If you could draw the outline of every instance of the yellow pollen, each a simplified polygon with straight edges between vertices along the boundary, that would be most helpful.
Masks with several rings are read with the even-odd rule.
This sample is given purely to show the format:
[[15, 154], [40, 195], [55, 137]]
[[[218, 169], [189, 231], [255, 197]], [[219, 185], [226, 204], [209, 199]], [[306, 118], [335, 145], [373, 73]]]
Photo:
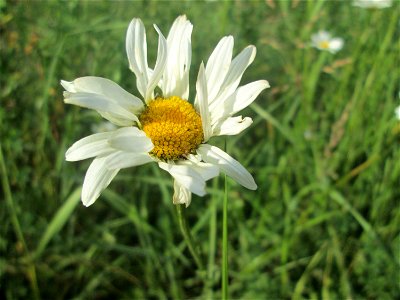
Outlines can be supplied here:
[[329, 41], [322, 41], [319, 43], [319, 47], [323, 49], [328, 49], [329, 47]]
[[162, 160], [178, 160], [191, 153], [200, 145], [203, 140], [203, 134], [201, 117], [190, 103], [175, 96], [167, 98], [157, 98], [150, 102], [139, 118], [144, 132], [152, 140], [154, 147], [150, 154], [154, 155]]

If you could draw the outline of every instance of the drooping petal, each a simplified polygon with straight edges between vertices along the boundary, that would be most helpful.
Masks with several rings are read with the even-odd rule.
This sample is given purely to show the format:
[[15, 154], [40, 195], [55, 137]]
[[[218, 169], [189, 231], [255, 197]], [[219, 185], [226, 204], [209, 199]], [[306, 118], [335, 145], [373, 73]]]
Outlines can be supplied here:
[[[111, 122], [115, 123], [115, 120], [121, 120], [122, 123], [132, 125], [136, 122], [138, 122], [137, 116], [131, 112], [127, 110], [118, 104], [103, 96], [98, 94], [83, 92], [72, 93], [68, 92], [64, 92], [64, 102], [68, 104], [73, 104], [79, 106], [96, 110], [105, 118]], [[115, 124], [118, 125], [119, 122]]]
[[206, 194], [205, 187], [205, 181], [201, 175], [189, 166], [185, 165], [176, 165], [170, 164], [163, 162], [159, 162], [159, 167], [170, 173], [173, 178], [181, 185], [185, 188], [189, 190], [193, 193], [200, 196], [204, 196]]
[[90, 76], [84, 76], [76, 79], [72, 82], [61, 81], [62, 86], [69, 92], [73, 93], [80, 92], [85, 92], [93, 94], [97, 94], [102, 96], [112, 102], [116, 103], [125, 109], [132, 112], [137, 113], [143, 108], [143, 104], [141, 100], [133, 95], [124, 90], [124, 89], [114, 82], [108, 79], [100, 77]]
[[205, 72], [207, 80], [208, 92], [208, 96], [209, 102], [212, 102], [217, 95], [228, 71], [231, 63], [234, 40], [232, 36], [227, 36], [222, 38], [212, 53], [207, 63]]
[[130, 23], [127, 31], [126, 38], [126, 50], [129, 62], [129, 67], [134, 73], [136, 77], [137, 81], [137, 87], [140, 94], [145, 98], [146, 96], [146, 91], [149, 79], [148, 78], [147, 48], [147, 45], [145, 28], [142, 21], [140, 19], [134, 18]]
[[105, 162], [107, 156], [103, 156], [95, 158], [89, 167], [86, 173], [83, 185], [81, 197], [82, 202], [85, 206], [89, 206], [94, 203], [96, 199], [100, 196], [100, 194], [110, 183], [119, 171], [120, 169], [110, 170], [106, 167]]
[[219, 121], [233, 115], [237, 112], [243, 109], [252, 103], [259, 94], [265, 89], [269, 87], [269, 83], [265, 80], [260, 80], [245, 85], [240, 87], [229, 97], [225, 101], [217, 103], [215, 102], [210, 106], [211, 116], [211, 124], [215, 125], [214, 124]]
[[202, 124], [204, 139], [205, 143], [210, 138], [212, 134], [211, 125], [210, 115], [208, 103], [207, 88], [207, 84], [204, 69], [204, 65], [205, 64], [201, 63], [199, 72], [196, 84], [196, 88], [197, 94], [195, 106], [197, 107], [200, 112]]
[[193, 25], [187, 19], [185, 15], [178, 17], [174, 22], [167, 37], [168, 53], [167, 61], [162, 82], [162, 90], [165, 97], [178, 96], [184, 99], [188, 99], [189, 93], [189, 72], [191, 60], [191, 36]]
[[121, 151], [119, 151], [107, 156], [106, 163], [107, 168], [112, 170], [115, 169], [120, 169], [132, 167], [141, 165], [154, 161], [152, 157], [147, 153], [136, 153]]
[[105, 132], [103, 133], [99, 133], [88, 136], [79, 140], [72, 145], [67, 151], [65, 155], [67, 161], [77, 161], [97, 156], [104, 155], [111, 153], [115, 150], [108, 144], [107, 140], [112, 134], [112, 132]]
[[223, 83], [222, 84], [220, 90], [218, 94], [212, 102], [209, 102], [211, 106], [215, 101], [217, 105], [222, 102], [228, 97], [234, 93], [239, 84], [241, 79], [244, 72], [247, 68], [253, 61], [255, 57], [256, 53], [256, 48], [252, 45], [247, 47], [238, 55], [231, 62], [230, 66]]
[[109, 145], [114, 148], [128, 152], [141, 153], [146, 153], [151, 151], [154, 147], [154, 146], [150, 138], [147, 137], [145, 133], [141, 130], [135, 127], [125, 127], [114, 131], [112, 135], [108, 140]]
[[159, 29], [155, 24], [154, 26], [158, 34], [159, 34], [158, 49], [157, 59], [154, 70], [148, 70], [149, 80], [146, 90], [145, 100], [147, 104], [153, 97], [153, 93], [155, 88], [159, 83], [164, 71], [167, 59], [167, 42], [165, 38]]
[[238, 134], [247, 128], [253, 123], [252, 119], [248, 117], [242, 118], [242, 116], [238, 116], [236, 117], [231, 117], [223, 120], [214, 124], [213, 127], [213, 136], [232, 135], [236, 135]]
[[219, 170], [218, 166], [209, 163], [205, 163], [197, 160], [191, 160], [189, 159], [187, 160], [180, 161], [176, 164], [181, 165], [187, 165], [201, 175], [204, 180], [207, 181], [219, 175]]
[[201, 156], [204, 161], [218, 166], [221, 170], [240, 184], [245, 187], [249, 189], [254, 190], [258, 188], [252, 176], [241, 164], [226, 153], [217, 147], [206, 144], [201, 144], [197, 151]]
[[176, 180], [174, 180], [174, 187], [173, 204], [177, 204], [175, 205], [181, 204], [185, 204], [186, 208], [187, 207], [190, 205], [192, 196], [191, 192], [183, 186]]

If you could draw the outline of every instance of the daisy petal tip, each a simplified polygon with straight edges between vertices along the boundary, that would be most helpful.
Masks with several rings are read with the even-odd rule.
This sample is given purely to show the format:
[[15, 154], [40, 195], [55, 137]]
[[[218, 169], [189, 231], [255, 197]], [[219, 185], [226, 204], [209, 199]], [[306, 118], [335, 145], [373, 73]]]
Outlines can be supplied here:
[[67, 151], [65, 154], [65, 160], [68, 161], [74, 161], [71, 156], [69, 152]]
[[248, 188], [251, 190], [257, 190], [258, 188], [257, 184], [254, 182], [250, 185], [249, 186]]
[[130, 25], [128, 26], [134, 26], [141, 23], [143, 22], [139, 19], [141, 18], [134, 18], [130, 21]]
[[84, 206], [87, 207], [91, 206], [97, 199], [100, 196], [94, 197], [94, 195], [90, 195], [87, 190], [83, 189], [81, 195], [81, 201]]
[[88, 207], [92, 205], [95, 201], [96, 200], [88, 199], [84, 199], [83, 197], [81, 198], [82, 204], [86, 207]]
[[252, 56], [255, 56], [257, 51], [256, 46], [254, 45], [250, 45], [245, 48], [247, 48], [251, 50], [252, 52]]
[[246, 185], [243, 185], [250, 190], [257, 190], [258, 187], [253, 177], [249, 174]]
[[76, 92], [75, 85], [74, 86], [74, 81], [70, 81], [60, 80], [60, 82], [61, 86], [66, 90], [64, 91], [71, 92]]

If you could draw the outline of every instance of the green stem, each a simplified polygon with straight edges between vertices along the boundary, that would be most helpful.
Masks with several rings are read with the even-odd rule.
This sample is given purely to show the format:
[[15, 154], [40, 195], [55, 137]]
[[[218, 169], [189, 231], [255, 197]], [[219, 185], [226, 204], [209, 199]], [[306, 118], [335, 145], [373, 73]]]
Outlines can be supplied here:
[[[216, 246], [217, 244], [217, 207], [219, 196], [213, 196], [211, 204], [210, 226], [209, 231], [209, 248], [207, 278], [207, 283], [206, 288], [207, 294], [206, 299], [214, 299], [213, 287], [214, 283], [214, 275]], [[218, 178], [213, 179], [213, 189], [218, 190]]]
[[22, 247], [28, 258], [28, 267], [27, 274], [30, 282], [34, 297], [34, 299], [40, 299], [40, 295], [38, 286], [35, 266], [33, 262], [25, 241], [17, 215], [9, 183], [8, 178], [7, 169], [4, 160], [1, 142], [0, 145], [0, 172], [2, 175], [2, 185], [5, 196], [6, 203], [9, 213], [11, 220], [12, 225], [18, 240]]
[[197, 266], [200, 270], [204, 270], [204, 267], [201, 259], [195, 247], [190, 231], [187, 225], [186, 216], [185, 212], [184, 205], [176, 205], [178, 216], [179, 223], [181, 230], [190, 252], [194, 259]]
[[225, 192], [224, 190], [223, 211], [223, 229], [222, 244], [223, 242], [222, 249], [223, 253], [222, 254], [222, 299], [228, 299], [228, 228], [227, 224], [228, 214], [228, 186], [227, 175], [225, 175], [224, 180], [224, 186]]

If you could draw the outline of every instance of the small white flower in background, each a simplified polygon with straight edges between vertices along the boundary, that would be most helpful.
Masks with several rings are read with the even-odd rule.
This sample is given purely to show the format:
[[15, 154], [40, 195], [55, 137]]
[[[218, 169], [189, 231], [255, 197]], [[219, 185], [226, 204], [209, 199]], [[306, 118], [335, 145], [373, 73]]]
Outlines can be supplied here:
[[95, 124], [94, 123], [91, 127], [91, 131], [94, 133], [100, 133], [105, 132], [112, 131], [117, 129], [117, 126], [114, 124], [110, 122], [106, 121], [102, 121], [102, 122]]
[[307, 140], [312, 140], [313, 136], [313, 132], [310, 130], [305, 130], [303, 133], [303, 135], [306, 141]]
[[400, 121], [400, 105], [395, 108], [395, 113], [396, 119]]
[[207, 143], [212, 136], [237, 135], [252, 124], [252, 118], [233, 115], [252, 103], [261, 92], [270, 86], [266, 80], [260, 80], [238, 87], [243, 73], [255, 58], [256, 50], [255, 46], [248, 46], [232, 60], [234, 40], [232, 36], [223, 37], [212, 53], [206, 65], [200, 64], [196, 85], [196, 96], [193, 105], [187, 101], [189, 94], [189, 71], [191, 60], [191, 35], [193, 26], [184, 16], [180, 16], [174, 22], [166, 39], [155, 24], [154, 27], [158, 34], [158, 54], [154, 69], [149, 68], [147, 60], [147, 46], [145, 29], [141, 19], [133, 19], [128, 28], [126, 38], [126, 49], [130, 68], [136, 75], [137, 88], [143, 100], [129, 93], [110, 80], [98, 77], [81, 77], [71, 82], [63, 81], [65, 103], [93, 109], [105, 118], [121, 128], [112, 131], [93, 134], [74, 143], [66, 152], [66, 160], [73, 161], [94, 158], [86, 173], [82, 191], [82, 201], [85, 206], [91, 205], [121, 169], [155, 162], [174, 178], [174, 190], [173, 203], [190, 205], [192, 192], [200, 196], [206, 195], [205, 182], [223, 172], [248, 189], [255, 190], [257, 186], [251, 174], [237, 161], [222, 150]]
[[353, 2], [353, 6], [364, 8], [378, 8], [378, 9], [391, 7], [392, 5], [392, 0], [354, 0]]
[[343, 48], [343, 46], [344, 42], [342, 38], [337, 38], [339, 37], [332, 38], [330, 33], [325, 31], [320, 31], [317, 33], [312, 35], [311, 38], [311, 42], [312, 46], [320, 50], [324, 51], [328, 51], [333, 54], [337, 52]]

